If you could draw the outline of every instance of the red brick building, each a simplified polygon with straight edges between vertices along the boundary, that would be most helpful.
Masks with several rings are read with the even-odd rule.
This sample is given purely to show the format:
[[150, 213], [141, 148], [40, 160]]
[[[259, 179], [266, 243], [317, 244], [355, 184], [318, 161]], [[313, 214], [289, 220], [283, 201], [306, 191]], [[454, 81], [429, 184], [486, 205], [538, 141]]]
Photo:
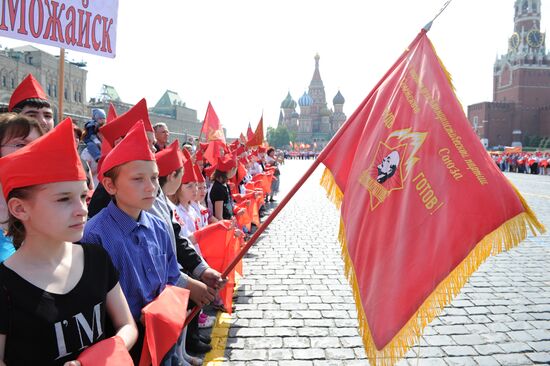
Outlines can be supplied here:
[[541, 0], [515, 0], [514, 32], [509, 39], [508, 53], [497, 59], [494, 66], [493, 91], [493, 102], [483, 102], [468, 106], [468, 118], [480, 138], [488, 146], [504, 145], [509, 146], [532, 145], [533, 141], [548, 141], [550, 145], [550, 54], [546, 52], [545, 43], [545, 33], [540, 31], [541, 8]]

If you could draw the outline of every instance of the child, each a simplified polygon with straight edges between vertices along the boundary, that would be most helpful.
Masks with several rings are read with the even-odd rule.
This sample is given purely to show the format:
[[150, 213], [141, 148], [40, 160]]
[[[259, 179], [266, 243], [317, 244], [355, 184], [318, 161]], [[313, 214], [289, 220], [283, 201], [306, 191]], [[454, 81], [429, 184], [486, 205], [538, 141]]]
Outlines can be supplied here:
[[[66, 119], [51, 133], [0, 159], [0, 178], [9, 211], [8, 235], [12, 236], [14, 245], [18, 250], [0, 266], [0, 365], [52, 365], [77, 364], [72, 362], [83, 349], [105, 338], [105, 313], [111, 318], [117, 336], [121, 337], [128, 350], [134, 344], [137, 336], [136, 327], [118, 281], [118, 275], [108, 255], [102, 248], [92, 245], [82, 245], [72, 244], [81, 238], [87, 214], [85, 200], [87, 190], [86, 177], [76, 150], [71, 119]], [[48, 174], [29, 174], [37, 165], [49, 164]]]
[[231, 196], [229, 188], [227, 185], [228, 180], [236, 174], [236, 161], [232, 155], [226, 155], [223, 159], [219, 158], [217, 166], [212, 178], [213, 183], [208, 194], [208, 209], [212, 212], [213, 216], [219, 220], [230, 219], [233, 217], [233, 200]]
[[[131, 353], [134, 361], [139, 361], [144, 333], [144, 329], [140, 321], [142, 308], [156, 298], [168, 284], [186, 288], [185, 278], [181, 276], [167, 230], [166, 224], [159, 218], [147, 212], [152, 207], [156, 197], [158, 182], [158, 170], [154, 156], [149, 147], [143, 123], [140, 121], [130, 130], [125, 138], [109, 152], [103, 161], [99, 175], [105, 190], [114, 198], [108, 205], [89, 221], [85, 228], [83, 241], [102, 245], [109, 253], [114, 264], [120, 273], [121, 286], [127, 298], [133, 316], [138, 324], [139, 336], [138, 341]], [[205, 304], [210, 302], [213, 297], [206, 294], [200, 300]]]
[[30, 73], [17, 87], [14, 91], [9, 101], [8, 111], [18, 113], [37, 120], [45, 132], [48, 132], [53, 129], [54, 125], [53, 112], [49, 101], [42, 87], [34, 77]]
[[92, 111], [92, 119], [85, 124], [85, 132], [83, 138], [83, 140], [86, 145], [87, 150], [91, 155], [96, 162], [99, 161], [101, 154], [100, 148], [101, 146], [101, 142], [98, 136], [99, 128], [105, 123], [106, 115], [102, 109], [94, 108]]
[[200, 219], [199, 224], [199, 228], [203, 228], [209, 224], [214, 223], [218, 221], [218, 219], [210, 215], [208, 209], [205, 205], [206, 204], [205, 200], [207, 192], [207, 186], [205, 178], [202, 174], [198, 165], [195, 165], [195, 175], [197, 179], [197, 186], [196, 197], [191, 203], [192, 208], [194, 208]]
[[[106, 145], [113, 147], [117, 145], [137, 122], [141, 120], [145, 127], [148, 145], [153, 153], [155, 152], [154, 144], [155, 140], [153, 129], [148, 113], [145, 99], [143, 99], [125, 113], [100, 128], [100, 132]], [[105, 190], [102, 184], [98, 184], [90, 202], [88, 209], [88, 215], [90, 219], [108, 205], [111, 200], [110, 196]]]
[[[13, 113], [0, 114], [0, 157], [10, 154], [24, 147], [44, 134], [41, 125], [34, 119]], [[8, 213], [6, 203], [2, 195], [0, 198], [0, 225], [2, 230], [0, 230], [0, 262], [2, 262], [14, 253], [15, 251], [11, 238], [5, 236], [4, 231], [7, 227]]]

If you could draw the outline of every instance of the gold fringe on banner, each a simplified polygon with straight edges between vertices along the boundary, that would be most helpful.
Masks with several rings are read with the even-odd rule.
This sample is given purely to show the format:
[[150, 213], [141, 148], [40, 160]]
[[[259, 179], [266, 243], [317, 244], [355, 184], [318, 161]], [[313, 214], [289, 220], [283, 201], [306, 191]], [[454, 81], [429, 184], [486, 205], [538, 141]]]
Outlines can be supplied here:
[[[423, 330], [452, 300], [460, 291], [470, 277], [489, 256], [498, 254], [516, 246], [527, 237], [527, 226], [536, 235], [534, 228], [541, 233], [546, 231], [545, 227], [540, 223], [521, 195], [515, 190], [524, 207], [525, 211], [504, 223], [498, 228], [484, 237], [473, 249], [469, 254], [436, 288], [426, 299], [416, 312], [394, 338], [382, 349], [378, 350], [374, 344], [368, 323], [362, 305], [358, 284], [356, 279], [354, 265], [349, 255], [344, 224], [341, 218], [338, 238], [341, 244], [346, 276], [351, 285], [357, 309], [359, 326], [367, 356], [372, 365], [392, 366], [404, 357], [408, 350], [416, 344], [422, 335]], [[327, 190], [327, 195], [339, 208], [342, 204], [343, 194], [336, 184], [330, 171], [326, 168], [320, 184]]]

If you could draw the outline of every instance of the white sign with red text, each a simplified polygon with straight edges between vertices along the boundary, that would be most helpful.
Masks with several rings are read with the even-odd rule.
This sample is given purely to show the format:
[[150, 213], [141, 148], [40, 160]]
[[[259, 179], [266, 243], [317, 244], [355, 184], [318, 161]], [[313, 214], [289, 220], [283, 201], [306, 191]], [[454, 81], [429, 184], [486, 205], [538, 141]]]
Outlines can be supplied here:
[[116, 37], [118, 6], [118, 0], [97, 1], [89, 0], [0, 0], [1, 7], [0, 12], [0, 36], [59, 47], [106, 57], [114, 58], [116, 53]]

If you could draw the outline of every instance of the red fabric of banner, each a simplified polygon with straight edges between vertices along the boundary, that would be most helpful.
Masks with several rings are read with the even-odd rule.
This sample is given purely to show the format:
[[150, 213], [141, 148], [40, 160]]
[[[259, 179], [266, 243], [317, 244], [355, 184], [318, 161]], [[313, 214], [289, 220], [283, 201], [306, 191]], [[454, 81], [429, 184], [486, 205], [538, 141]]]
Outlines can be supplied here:
[[422, 32], [408, 48], [408, 52], [350, 118], [348, 127], [323, 162], [331, 173], [330, 177], [343, 195], [341, 213], [346, 251], [356, 281], [359, 312], [364, 314], [376, 350], [383, 350], [409, 323], [426, 300], [467, 257], [485, 237], [526, 210], [519, 197], [483, 148], [464, 114], [462, 107], [456, 98], [447, 74], [440, 63], [426, 34]]

